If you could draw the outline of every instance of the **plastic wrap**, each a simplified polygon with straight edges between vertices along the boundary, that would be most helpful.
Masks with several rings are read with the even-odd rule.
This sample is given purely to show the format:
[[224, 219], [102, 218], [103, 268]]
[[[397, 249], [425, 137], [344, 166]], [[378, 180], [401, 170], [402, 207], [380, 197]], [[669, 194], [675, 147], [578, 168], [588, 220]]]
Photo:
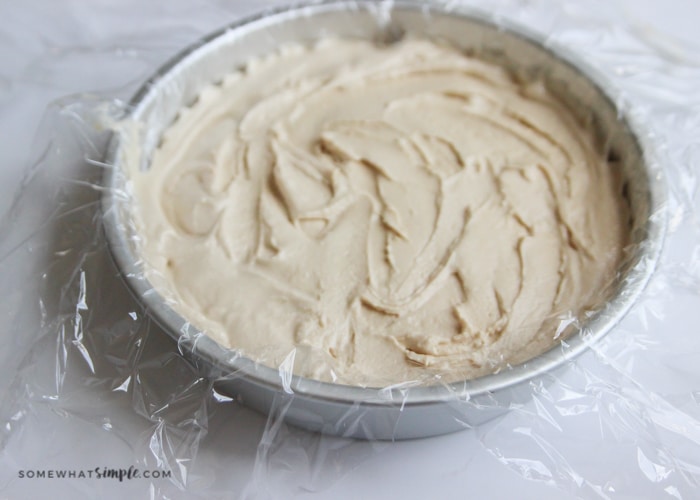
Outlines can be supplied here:
[[[201, 372], [196, 362], [188, 361], [125, 286], [110, 255], [103, 229], [101, 201], [104, 191], [105, 153], [111, 130], [129, 108], [125, 100], [157, 64], [180, 46], [156, 49], [137, 39], [129, 49], [146, 61], [134, 82], [126, 82], [117, 90], [108, 86], [100, 96], [81, 94], [56, 101], [47, 112], [33, 145], [34, 155], [15, 200], [0, 221], [0, 270], [5, 284], [1, 304], [5, 345], [2, 361], [9, 375], [2, 379], [3, 463], [2, 486], [9, 497], [45, 491], [45, 480], [32, 477], [41, 471], [139, 470], [136, 480], [60, 479], [61, 491], [76, 496], [131, 493], [156, 497], [286, 497], [315, 490], [339, 497], [353, 474], [378, 474], [359, 494], [422, 494], [438, 487], [420, 482], [421, 476], [456, 475], [479, 492], [504, 493], [492, 475], [502, 473], [527, 493], [526, 479], [541, 487], [532, 493], [607, 498], [648, 497], [692, 498], [700, 485], [700, 378], [694, 309], [700, 292], [697, 174], [700, 101], [695, 90], [700, 73], [692, 52], [624, 19], [617, 8], [596, 3], [596, 10], [570, 4], [505, 2], [494, 4], [463, 2], [487, 10], [492, 20], [507, 19], [522, 23], [576, 53], [611, 80], [620, 102], [646, 128], [642, 139], [654, 145], [669, 187], [668, 202], [656, 216], [670, 220], [664, 251], [650, 284], [621, 323], [580, 358], [529, 384], [525, 401], [479, 401], [483, 411], [508, 409], [502, 416], [459, 433], [420, 442], [359, 441], [317, 434], [290, 425], [283, 420], [296, 394], [281, 390], [273, 400], [268, 418], [252, 412]], [[177, 32], [177, 23], [185, 14], [202, 23], [186, 41], [173, 35], [184, 46], [217, 26], [231, 22], [252, 5], [208, 3], [204, 9], [174, 11], [162, 28]], [[383, 463], [405, 452], [417, 457], [408, 475]], [[377, 5], [378, 16], [391, 11], [390, 2]], [[68, 461], [59, 450], [74, 449]], [[82, 437], [67, 443], [67, 435]], [[457, 464], [443, 457], [460, 457]]]

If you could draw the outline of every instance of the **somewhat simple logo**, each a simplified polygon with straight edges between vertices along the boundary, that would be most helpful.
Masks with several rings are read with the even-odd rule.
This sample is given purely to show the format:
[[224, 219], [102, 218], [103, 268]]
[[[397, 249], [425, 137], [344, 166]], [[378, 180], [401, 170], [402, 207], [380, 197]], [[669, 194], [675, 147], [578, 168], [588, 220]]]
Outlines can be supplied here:
[[18, 471], [18, 479], [113, 479], [123, 483], [124, 480], [143, 479], [166, 479], [171, 477], [172, 473], [168, 470], [141, 470], [131, 465], [128, 469], [122, 468], [98, 467], [91, 469], [23, 469]]

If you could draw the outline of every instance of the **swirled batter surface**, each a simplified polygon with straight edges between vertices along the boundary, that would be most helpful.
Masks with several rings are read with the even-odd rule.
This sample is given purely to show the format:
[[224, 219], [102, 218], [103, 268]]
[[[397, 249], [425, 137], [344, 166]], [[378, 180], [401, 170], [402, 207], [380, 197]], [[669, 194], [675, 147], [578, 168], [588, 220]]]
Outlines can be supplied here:
[[272, 367], [293, 359], [296, 374], [347, 384], [379, 386], [440, 376], [444, 381], [475, 377], [534, 356], [553, 344], [561, 321], [598, 304], [597, 297], [614, 276], [626, 238], [624, 212], [610, 166], [594, 148], [590, 132], [539, 83], [518, 84], [502, 68], [465, 55], [451, 47], [424, 40], [409, 40], [384, 48], [364, 41], [326, 40], [311, 47], [295, 46], [253, 61], [217, 86], [208, 87], [166, 132], [149, 170], [132, 174], [142, 251], [158, 290], [175, 299], [177, 311], [220, 343]]

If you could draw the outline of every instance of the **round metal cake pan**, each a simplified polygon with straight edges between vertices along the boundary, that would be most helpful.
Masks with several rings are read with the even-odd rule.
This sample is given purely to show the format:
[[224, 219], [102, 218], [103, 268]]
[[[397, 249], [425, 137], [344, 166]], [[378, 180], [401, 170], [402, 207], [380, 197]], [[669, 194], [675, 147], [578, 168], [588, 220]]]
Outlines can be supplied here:
[[[200, 40], [165, 64], [134, 96], [124, 122], [139, 125], [115, 130], [105, 161], [114, 167], [106, 171], [103, 201], [104, 224], [112, 255], [131, 291], [204, 375], [215, 378], [218, 390], [261, 412], [272, 413], [295, 425], [330, 434], [369, 439], [405, 439], [442, 434], [474, 426], [506, 411], [512, 405], [528, 401], [533, 384], [551, 376], [611, 330], [633, 305], [655, 269], [665, 232], [665, 185], [655, 150], [641, 127], [617, 105], [617, 94], [604, 77], [567, 49], [550, 45], [539, 34], [472, 10], [399, 0], [390, 2], [329, 1], [279, 9], [237, 22]], [[329, 36], [369, 39], [386, 44], [405, 34], [440, 39], [479, 57], [502, 64], [523, 78], [540, 78], [582, 119], [592, 123], [599, 142], [623, 173], [625, 197], [631, 209], [631, 246], [606, 305], [562, 342], [536, 358], [488, 376], [451, 384], [381, 388], [361, 388], [321, 382], [289, 375], [277, 369], [261, 365], [215, 343], [174, 311], [144, 276], [143, 262], [138, 252], [138, 235], [132, 221], [127, 162], [139, 161], [140, 168], [148, 168], [150, 155], [157, 148], [161, 135], [182, 108], [191, 104], [205, 86], [217, 82], [253, 57], [271, 53], [287, 42], [309, 42]]]

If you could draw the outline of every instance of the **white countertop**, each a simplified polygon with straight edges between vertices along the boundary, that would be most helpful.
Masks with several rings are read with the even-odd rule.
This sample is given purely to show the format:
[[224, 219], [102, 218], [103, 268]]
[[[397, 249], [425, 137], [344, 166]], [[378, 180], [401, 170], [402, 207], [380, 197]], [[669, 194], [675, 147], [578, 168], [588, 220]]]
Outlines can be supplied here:
[[[630, 101], [652, 114], [663, 100], [645, 102], [643, 95], [656, 80], [635, 70], [655, 66], [644, 60], [644, 50], [671, 61], [670, 70], [657, 65], [659, 94], [668, 93], [668, 108], [662, 111], [665, 126], [690, 139], [677, 143], [661, 140], [662, 147], [678, 148], [671, 182], [676, 201], [669, 206], [672, 234], [667, 245], [662, 279], [652, 283], [646, 299], [594, 353], [585, 354], [551, 389], [538, 392], [531, 404], [478, 428], [436, 438], [393, 443], [366, 443], [328, 438], [287, 427], [265, 432], [266, 419], [232, 402], [209, 406], [195, 418], [208, 424], [198, 435], [189, 426], [184, 441], [170, 440], [179, 430], [140, 416], [132, 407], [141, 404], [119, 388], [80, 382], [94, 379], [76, 352], [69, 355], [63, 386], [55, 381], [59, 329], [39, 324], [41, 308], [32, 292], [46, 270], [37, 264], [42, 245], [22, 238], [21, 225], [57, 200], [41, 193], [55, 191], [55, 186], [34, 181], [16, 213], [7, 212], [25, 174], [46, 150], [68, 161], [86, 144], [58, 152], [50, 148], [79, 133], [65, 128], [71, 120], [64, 109], [62, 121], [44, 110], [65, 95], [91, 93], [102, 99], [126, 99], [168, 56], [207, 33], [274, 2], [207, 0], [156, 2], [97, 0], [28, 0], [0, 3], [0, 215], [0, 238], [12, 235], [0, 248], [0, 312], [3, 316], [0, 390], [10, 395], [2, 409], [12, 417], [0, 451], [0, 498], [235, 498], [247, 493], [250, 497], [336, 499], [377, 498], [700, 498], [700, 350], [697, 333], [700, 286], [698, 200], [695, 184], [700, 170], [700, 135], [692, 142], [690, 130], [699, 130], [700, 107], [700, 3], [690, 0], [545, 1], [519, 0], [490, 2], [498, 12], [546, 33], [554, 31], [576, 51], [596, 53], [597, 61], [616, 61], [616, 71], [629, 71]], [[143, 467], [160, 468], [153, 456], [166, 456], [179, 467], [178, 478], [186, 480], [184, 488], [164, 479], [145, 480], [33, 479], [19, 477], [21, 471]], [[112, 281], [86, 276], [87, 293], [108, 302]], [[557, 398], [565, 400], [567, 387], [590, 389], [578, 415], [572, 402], [557, 406]], [[196, 385], [179, 400], [184, 414], [203, 411]], [[94, 318], [80, 327], [107, 338], [112, 317]], [[599, 46], [586, 37], [586, 29], [601, 35]], [[629, 45], [624, 34], [636, 33], [638, 44]], [[70, 227], [58, 235], [70, 239]], [[597, 47], [615, 48], [608, 55]], [[674, 106], [688, 113], [673, 115]], [[40, 331], [47, 335], [33, 345]], [[60, 220], [47, 220], [60, 229]]]

